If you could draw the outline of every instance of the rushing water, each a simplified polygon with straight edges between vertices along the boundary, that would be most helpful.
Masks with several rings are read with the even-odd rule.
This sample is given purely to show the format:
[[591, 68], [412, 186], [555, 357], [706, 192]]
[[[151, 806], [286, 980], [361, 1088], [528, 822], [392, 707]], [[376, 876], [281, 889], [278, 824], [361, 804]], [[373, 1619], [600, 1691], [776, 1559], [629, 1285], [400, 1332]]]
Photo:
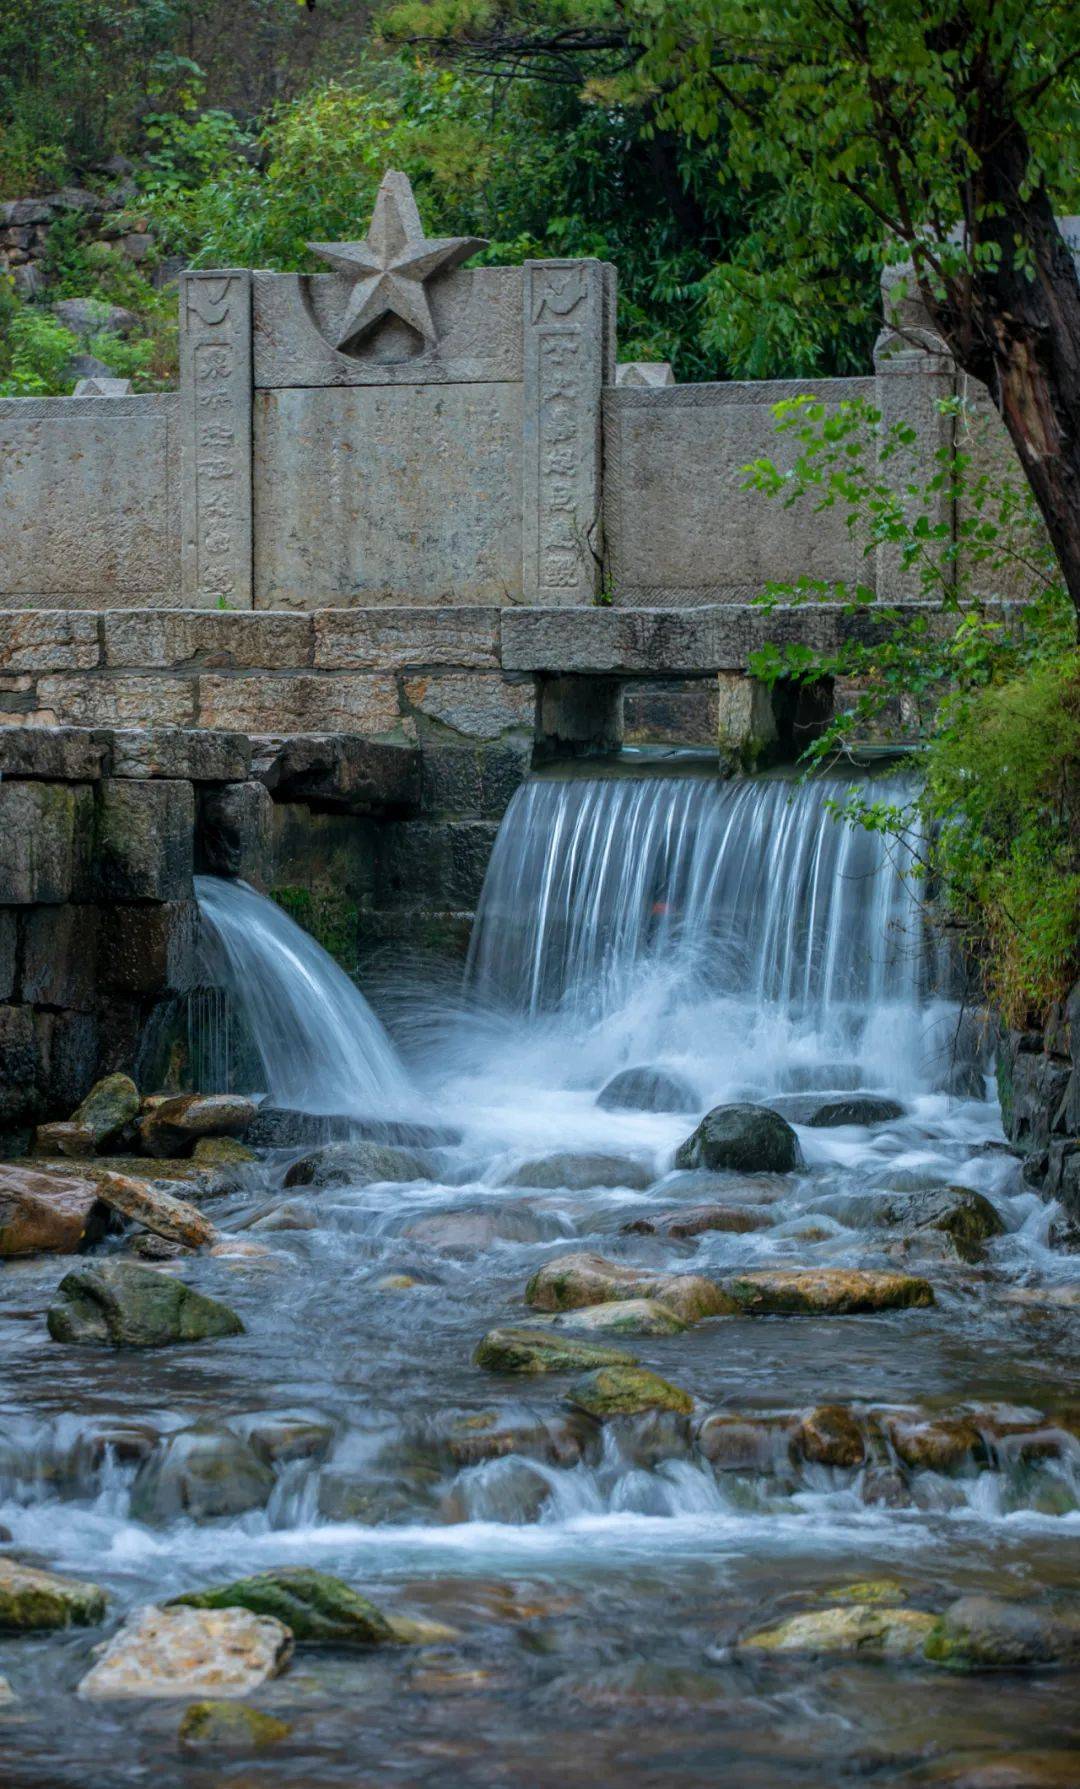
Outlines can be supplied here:
[[[248, 1330], [235, 1340], [150, 1354], [100, 1353], [50, 1344], [41, 1318], [64, 1265], [48, 1258], [8, 1265], [0, 1282], [0, 1521], [29, 1556], [105, 1584], [117, 1610], [272, 1564], [309, 1563], [340, 1573], [385, 1606], [431, 1614], [461, 1629], [456, 1644], [356, 1654], [300, 1650], [290, 1672], [254, 1698], [292, 1723], [292, 1738], [255, 1760], [188, 1759], [175, 1745], [178, 1706], [75, 1702], [96, 1632], [0, 1640], [0, 1664], [21, 1700], [1, 1716], [2, 1784], [315, 1785], [695, 1785], [726, 1779], [746, 1789], [995, 1781], [966, 1774], [1000, 1753], [1066, 1756], [1076, 1746], [1075, 1677], [954, 1680], [929, 1670], [795, 1660], [751, 1669], [730, 1657], [729, 1641], [850, 1581], [888, 1574], [925, 1608], [977, 1587], [1034, 1598], [1074, 1579], [1080, 1512], [1075, 1398], [1076, 1260], [1047, 1246], [1053, 1212], [1025, 1189], [976, 1061], [950, 1059], [957, 1014], [935, 990], [914, 889], [877, 840], [846, 833], [823, 809], [827, 792], [762, 781], [564, 779], [531, 783], [508, 811], [486, 885], [462, 1003], [418, 991], [392, 1011], [406, 1070], [368, 1007], [288, 921], [250, 891], [203, 882], [199, 894], [260, 1040], [264, 1081], [277, 1101], [369, 1116], [408, 1109], [461, 1134], [431, 1150], [414, 1182], [281, 1190], [291, 1151], [269, 1159], [210, 1209], [217, 1223], [267, 1247], [264, 1259], [193, 1258], [169, 1269], [236, 1306]], [[484, 1330], [525, 1316], [523, 1285], [542, 1261], [577, 1247], [636, 1264], [719, 1274], [756, 1265], [910, 1267], [934, 1281], [934, 1308], [876, 1316], [711, 1321], [678, 1336], [627, 1341], [643, 1363], [694, 1393], [698, 1411], [743, 1415], [758, 1442], [729, 1469], [708, 1460], [683, 1423], [638, 1421], [593, 1433], [568, 1418], [560, 1380], [493, 1380], [470, 1363]], [[796, 1123], [807, 1167], [793, 1176], [722, 1176], [710, 1193], [670, 1164], [694, 1117], [599, 1108], [596, 1095], [613, 1071], [644, 1063], [686, 1079], [699, 1111], [728, 1097], [768, 1100]], [[214, 1518], [179, 1508], [193, 1425], [263, 1448], [281, 1422], [311, 1425], [247, 1509]], [[949, 1184], [984, 1190], [1006, 1226], [976, 1262], [956, 1260], [935, 1236], [907, 1239], [883, 1220], [897, 1193]], [[905, 1467], [882, 1436], [901, 1413], [966, 1412], [983, 1439], [980, 1457], [949, 1473]], [[848, 1404], [867, 1437], [867, 1459], [850, 1470], [798, 1463], [788, 1443], [798, 1413], [823, 1402]], [[529, 1189], [517, 1182], [523, 1161], [552, 1149], [624, 1155], [648, 1186]], [[754, 1228], [678, 1241], [623, 1226], [709, 1197], [741, 1207]], [[859, 1086], [898, 1093], [905, 1115], [883, 1126], [817, 1129], [804, 1122], [826, 1094]], [[1002, 1783], [1069, 1783], [1067, 1762], [1057, 1776], [1014, 1774]]]

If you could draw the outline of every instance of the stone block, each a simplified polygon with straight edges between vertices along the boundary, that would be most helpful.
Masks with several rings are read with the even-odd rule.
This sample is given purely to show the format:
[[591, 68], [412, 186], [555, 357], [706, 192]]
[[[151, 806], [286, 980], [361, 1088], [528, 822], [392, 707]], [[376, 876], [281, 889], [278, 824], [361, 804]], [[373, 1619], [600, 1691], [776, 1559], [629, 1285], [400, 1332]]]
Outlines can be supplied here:
[[43, 675], [36, 686], [39, 713], [48, 724], [99, 728], [104, 727], [190, 726], [194, 718], [195, 680], [189, 676], [84, 675]]
[[471, 911], [475, 909], [498, 828], [494, 822], [460, 821], [441, 822], [407, 821], [384, 827], [380, 833], [377, 872], [377, 905], [381, 907], [449, 909]]
[[117, 730], [111, 734], [109, 769], [112, 776], [128, 779], [164, 778], [208, 782], [242, 781], [250, 772], [251, 747], [245, 734], [204, 729], [156, 729]]
[[218, 676], [206, 673], [199, 676], [198, 725], [236, 729], [255, 734], [324, 731], [381, 735], [403, 730], [396, 679], [388, 675], [357, 673], [336, 674], [299, 672], [291, 674]]
[[108, 748], [104, 738], [87, 730], [73, 727], [59, 728], [35, 727], [0, 729], [0, 778], [33, 779], [82, 782], [99, 780]]
[[650, 362], [640, 361], [618, 363], [616, 370], [615, 386], [660, 388], [670, 386], [676, 383], [671, 363], [664, 361]]
[[69, 610], [176, 602], [179, 587], [176, 394], [93, 398], [0, 399], [0, 464], [4, 464], [4, 557], [0, 578], [8, 609]]
[[78, 1012], [38, 1010], [34, 1015], [34, 1028], [39, 1058], [39, 1083], [41, 1104], [45, 1114], [66, 1116], [77, 1106], [96, 1078], [98, 1050], [98, 1024], [95, 1014]]
[[505, 730], [533, 728], [535, 711], [535, 692], [531, 681], [511, 683], [494, 674], [453, 672], [406, 678], [403, 684], [405, 697], [411, 708], [459, 734], [479, 739], [497, 739]]
[[623, 698], [623, 738], [625, 743], [651, 743], [715, 748], [719, 735], [719, 695], [716, 679], [694, 681], [649, 681], [625, 686]]
[[27, 781], [0, 781], [0, 904], [60, 903], [80, 894], [85, 883], [91, 843], [92, 797], [90, 786]]
[[311, 387], [255, 392], [254, 417], [255, 608], [267, 609], [416, 604], [499, 603], [521, 592], [521, 386], [512, 383], [412, 384], [399, 386]]
[[13, 909], [0, 908], [0, 1001], [8, 1001], [15, 991], [17, 970], [17, 915]]
[[199, 844], [202, 862], [211, 874], [226, 877], [239, 877], [259, 888], [265, 888], [270, 880], [273, 801], [271, 795], [261, 782], [251, 780], [229, 784], [203, 793], [199, 806]]
[[22, 960], [21, 993], [24, 1000], [36, 1005], [90, 1011], [95, 999], [98, 911], [93, 905], [65, 903], [60, 905], [32, 908], [24, 917], [22, 928]]
[[541, 678], [539, 686], [537, 743], [544, 756], [600, 753], [616, 749], [621, 742], [622, 713], [621, 684], [614, 678], [575, 676]]
[[312, 622], [309, 616], [296, 614], [202, 611], [116, 611], [103, 616], [104, 663], [109, 666], [145, 669], [209, 668], [242, 669], [298, 669], [312, 664]]
[[421, 806], [424, 817], [473, 817], [488, 820], [500, 820], [517, 789], [528, 774], [532, 757], [532, 741], [513, 740], [502, 744], [448, 745], [425, 744], [423, 748]]
[[278, 801], [304, 802], [328, 810], [352, 814], [374, 814], [415, 809], [420, 801], [420, 758], [416, 746], [361, 738], [353, 735], [307, 735], [281, 739], [273, 736], [252, 739], [253, 772]]
[[40, 1081], [42, 1064], [33, 1011], [29, 1005], [0, 1005], [0, 1125], [6, 1126], [38, 1117], [41, 1113]]
[[112, 900], [185, 900], [191, 897], [195, 810], [193, 787], [188, 781], [106, 779], [101, 786], [97, 815], [97, 839], [94, 868], [97, 892], [101, 898]]
[[194, 985], [197, 978], [198, 908], [194, 900], [156, 902], [148, 905], [118, 904], [102, 910], [98, 952], [98, 986], [104, 993], [146, 996], [182, 992]]
[[251, 275], [247, 270], [227, 269], [216, 271], [185, 271], [179, 280], [182, 509], [180, 555], [184, 601], [190, 608], [213, 609], [220, 601], [237, 610], [252, 607], [251, 337]]
[[41, 609], [0, 614], [0, 670], [7, 672], [84, 670], [96, 667], [99, 662], [98, 622], [95, 614]]
[[770, 689], [758, 679], [731, 673], [721, 673], [718, 677], [718, 741], [721, 749], [737, 756], [751, 763], [777, 741], [778, 733]]
[[429, 609], [405, 608], [329, 610], [314, 615], [314, 665], [329, 670], [356, 669], [387, 670], [443, 665], [465, 668], [499, 668], [499, 609], [493, 606], [442, 607]]

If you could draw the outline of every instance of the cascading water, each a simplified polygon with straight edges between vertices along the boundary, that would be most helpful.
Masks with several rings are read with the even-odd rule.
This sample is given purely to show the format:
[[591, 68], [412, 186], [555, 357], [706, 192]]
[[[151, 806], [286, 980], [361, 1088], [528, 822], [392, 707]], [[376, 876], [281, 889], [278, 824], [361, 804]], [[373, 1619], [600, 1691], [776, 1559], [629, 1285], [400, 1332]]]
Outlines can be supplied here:
[[310, 1112], [378, 1116], [404, 1109], [412, 1092], [406, 1073], [386, 1032], [362, 994], [323, 948], [271, 901], [245, 884], [199, 875], [194, 882], [211, 974], [226, 996], [228, 1006], [239, 1013], [257, 1050], [271, 1103]]
[[[469, 957], [468, 987], [479, 1005], [500, 1005], [527, 1020], [555, 1014], [576, 1034], [593, 1027], [631, 1053], [690, 1052], [714, 1082], [751, 1077], [767, 1090], [814, 1081], [814, 1063], [850, 1077], [853, 1056], [863, 1079], [915, 1086], [930, 1073], [942, 1045], [941, 1011], [926, 999], [931, 967], [912, 871], [916, 842], [901, 845], [836, 820], [828, 804], [842, 800], [849, 784], [833, 778], [804, 784], [769, 778], [725, 782], [690, 776], [536, 780], [519, 791], [504, 818], [483, 893]], [[890, 777], [874, 785], [878, 797], [894, 805], [910, 794], [909, 785]]]

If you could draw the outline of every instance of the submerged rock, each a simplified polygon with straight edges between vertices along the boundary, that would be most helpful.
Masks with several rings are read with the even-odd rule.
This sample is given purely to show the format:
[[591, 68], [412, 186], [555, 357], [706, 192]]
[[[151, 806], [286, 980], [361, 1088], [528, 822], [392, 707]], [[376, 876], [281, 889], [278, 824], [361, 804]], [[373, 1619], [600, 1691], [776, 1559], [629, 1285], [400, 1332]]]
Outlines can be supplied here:
[[584, 1191], [594, 1188], [624, 1188], [644, 1191], [653, 1181], [653, 1171], [640, 1161], [630, 1157], [596, 1153], [556, 1152], [526, 1161], [514, 1170], [509, 1183], [519, 1187]]
[[773, 1473], [788, 1462], [791, 1417], [753, 1416], [717, 1412], [704, 1417], [698, 1426], [695, 1437], [697, 1451], [718, 1471]]
[[366, 1186], [383, 1182], [407, 1182], [431, 1178], [429, 1164], [419, 1153], [394, 1146], [360, 1141], [329, 1143], [293, 1163], [286, 1172], [284, 1182], [285, 1187], [308, 1186], [319, 1188], [346, 1185]]
[[669, 1072], [644, 1065], [623, 1070], [612, 1076], [597, 1095], [596, 1106], [606, 1110], [637, 1110], [653, 1112], [692, 1113], [700, 1108], [695, 1092], [684, 1079]]
[[784, 1118], [769, 1108], [751, 1104], [728, 1104], [713, 1108], [701, 1121], [694, 1133], [680, 1146], [675, 1155], [675, 1167], [682, 1169], [734, 1170], [744, 1172], [790, 1172], [802, 1166], [803, 1160], [796, 1133]]
[[551, 1321], [554, 1328], [586, 1332], [610, 1332], [637, 1335], [670, 1335], [684, 1332], [689, 1326], [671, 1310], [654, 1298], [627, 1298], [589, 1306], [555, 1315]]
[[0, 1628], [26, 1632], [62, 1629], [72, 1626], [94, 1625], [105, 1619], [107, 1595], [98, 1585], [23, 1565], [10, 1558], [0, 1558]]
[[218, 1232], [195, 1206], [145, 1181], [115, 1173], [106, 1173], [97, 1180], [98, 1195], [105, 1204], [122, 1216], [165, 1239], [192, 1249], [208, 1246], [218, 1239]]
[[925, 1645], [937, 1622], [931, 1613], [873, 1604], [851, 1604], [802, 1613], [740, 1639], [735, 1648], [737, 1656], [796, 1654], [810, 1657], [829, 1656], [852, 1656], [873, 1661], [921, 1660]]
[[254, 1101], [236, 1094], [183, 1094], [154, 1104], [145, 1114], [139, 1128], [142, 1144], [149, 1154], [160, 1157], [188, 1154], [198, 1139], [209, 1136], [236, 1136], [244, 1133], [256, 1117], [257, 1107]]
[[525, 1460], [506, 1457], [480, 1465], [463, 1473], [442, 1501], [440, 1512], [443, 1520], [455, 1523], [469, 1521], [496, 1522], [503, 1525], [530, 1525], [536, 1522], [551, 1495], [551, 1482], [542, 1471]]
[[849, 1410], [842, 1405], [822, 1405], [808, 1412], [800, 1421], [792, 1439], [792, 1453], [814, 1464], [849, 1469], [862, 1465], [866, 1457], [866, 1444], [862, 1429]]
[[412, 1241], [448, 1254], [467, 1254], [486, 1249], [501, 1240], [530, 1243], [543, 1239], [544, 1229], [536, 1215], [525, 1207], [487, 1205], [483, 1207], [432, 1213], [414, 1220], [401, 1233]]
[[618, 1416], [630, 1416], [657, 1409], [689, 1414], [693, 1408], [693, 1399], [688, 1393], [649, 1371], [634, 1365], [612, 1365], [598, 1368], [578, 1380], [568, 1389], [567, 1398], [573, 1406], [600, 1420]]
[[217, 1697], [242, 1697], [283, 1671], [293, 1651], [293, 1635], [280, 1621], [238, 1608], [211, 1609], [149, 1606], [136, 1612], [103, 1649], [99, 1660], [78, 1685], [78, 1695], [94, 1699], [141, 1697], [150, 1698], [185, 1697], [202, 1692]]
[[836, 1268], [752, 1271], [724, 1282], [724, 1289], [742, 1311], [754, 1315], [807, 1314], [845, 1314], [928, 1306], [934, 1303], [933, 1291], [928, 1281], [908, 1274]]
[[624, 1234], [660, 1234], [675, 1240], [685, 1240], [710, 1232], [744, 1234], [768, 1227], [772, 1220], [759, 1210], [736, 1205], [700, 1205], [675, 1210], [653, 1217], [639, 1218], [621, 1226]]
[[0, 1164], [0, 1260], [47, 1252], [73, 1253], [101, 1239], [108, 1224], [107, 1210], [98, 1202], [96, 1185], [87, 1178], [45, 1172], [15, 1164]]
[[371, 1646], [392, 1640], [391, 1624], [378, 1608], [340, 1578], [306, 1567], [281, 1567], [206, 1590], [186, 1593], [167, 1604], [168, 1609], [181, 1607], [205, 1610], [245, 1609], [258, 1616], [270, 1616], [285, 1625], [298, 1642]]
[[807, 1121], [812, 1128], [826, 1128], [848, 1126], [870, 1126], [889, 1122], [904, 1117], [905, 1107], [896, 1100], [874, 1096], [853, 1095], [820, 1106]]
[[131, 1262], [111, 1260], [73, 1270], [61, 1282], [47, 1318], [49, 1333], [54, 1341], [82, 1345], [152, 1347], [243, 1334], [244, 1324], [229, 1307], [188, 1287], [182, 1280]]
[[1050, 1665], [1073, 1664], [1080, 1660], [1080, 1610], [1074, 1605], [1062, 1610], [980, 1595], [963, 1596], [947, 1608], [928, 1637], [925, 1649], [927, 1660], [956, 1671], [1012, 1670]]
[[137, 1520], [150, 1523], [169, 1523], [184, 1515], [198, 1521], [238, 1515], [266, 1504], [275, 1484], [274, 1473], [250, 1446], [230, 1431], [201, 1425], [172, 1434], [140, 1467], [131, 1492], [131, 1515]]
[[504, 1408], [457, 1416], [437, 1434], [436, 1445], [455, 1468], [474, 1466], [513, 1454], [534, 1458], [553, 1465], [567, 1466], [576, 1464], [581, 1457], [588, 1438], [588, 1426], [563, 1413], [539, 1415], [520, 1407], [509, 1412]]
[[942, 1418], [926, 1420], [889, 1413], [882, 1418], [882, 1427], [900, 1463], [914, 1470], [949, 1472], [965, 1465], [986, 1462], [987, 1451], [981, 1435], [973, 1423], [963, 1418]]
[[262, 1748], [279, 1743], [290, 1735], [292, 1729], [288, 1722], [244, 1704], [225, 1701], [204, 1700], [191, 1704], [185, 1711], [178, 1726], [177, 1737], [181, 1746], [188, 1750], [243, 1751]]
[[627, 1299], [651, 1299], [666, 1307], [685, 1323], [693, 1323], [709, 1316], [735, 1313], [739, 1305], [722, 1288], [701, 1275], [657, 1274], [583, 1252], [556, 1258], [542, 1266], [527, 1284], [525, 1301], [535, 1309], [556, 1312]]
[[607, 1365], [633, 1365], [634, 1357], [621, 1350], [577, 1339], [569, 1334], [538, 1327], [496, 1328], [483, 1337], [474, 1354], [474, 1364], [490, 1372], [504, 1374], [539, 1374], [580, 1371]]

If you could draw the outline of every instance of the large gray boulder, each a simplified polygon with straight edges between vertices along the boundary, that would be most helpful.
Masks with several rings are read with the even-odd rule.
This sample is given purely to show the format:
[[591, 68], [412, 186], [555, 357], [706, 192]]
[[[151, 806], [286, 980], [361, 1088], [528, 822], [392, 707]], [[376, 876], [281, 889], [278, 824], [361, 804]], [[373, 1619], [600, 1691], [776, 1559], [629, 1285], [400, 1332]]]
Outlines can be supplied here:
[[46, 1319], [52, 1340], [79, 1345], [110, 1345], [118, 1347], [155, 1347], [241, 1334], [245, 1325], [229, 1307], [196, 1291], [172, 1276], [129, 1261], [107, 1260], [73, 1270], [63, 1278]]
[[751, 1104], [728, 1104], [713, 1108], [676, 1152], [675, 1166], [680, 1169], [732, 1170], [746, 1173], [765, 1172], [788, 1172], [803, 1166], [803, 1160], [796, 1133], [787, 1121], [769, 1108]]
[[691, 1114], [700, 1109], [697, 1097], [687, 1082], [672, 1073], [645, 1065], [625, 1069], [612, 1076], [597, 1096], [596, 1105], [606, 1110], [632, 1110]]
[[306, 1186], [317, 1188], [350, 1185], [364, 1186], [385, 1182], [407, 1182], [431, 1178], [428, 1163], [420, 1153], [388, 1144], [360, 1141], [327, 1144], [292, 1164], [284, 1176], [285, 1187]]

